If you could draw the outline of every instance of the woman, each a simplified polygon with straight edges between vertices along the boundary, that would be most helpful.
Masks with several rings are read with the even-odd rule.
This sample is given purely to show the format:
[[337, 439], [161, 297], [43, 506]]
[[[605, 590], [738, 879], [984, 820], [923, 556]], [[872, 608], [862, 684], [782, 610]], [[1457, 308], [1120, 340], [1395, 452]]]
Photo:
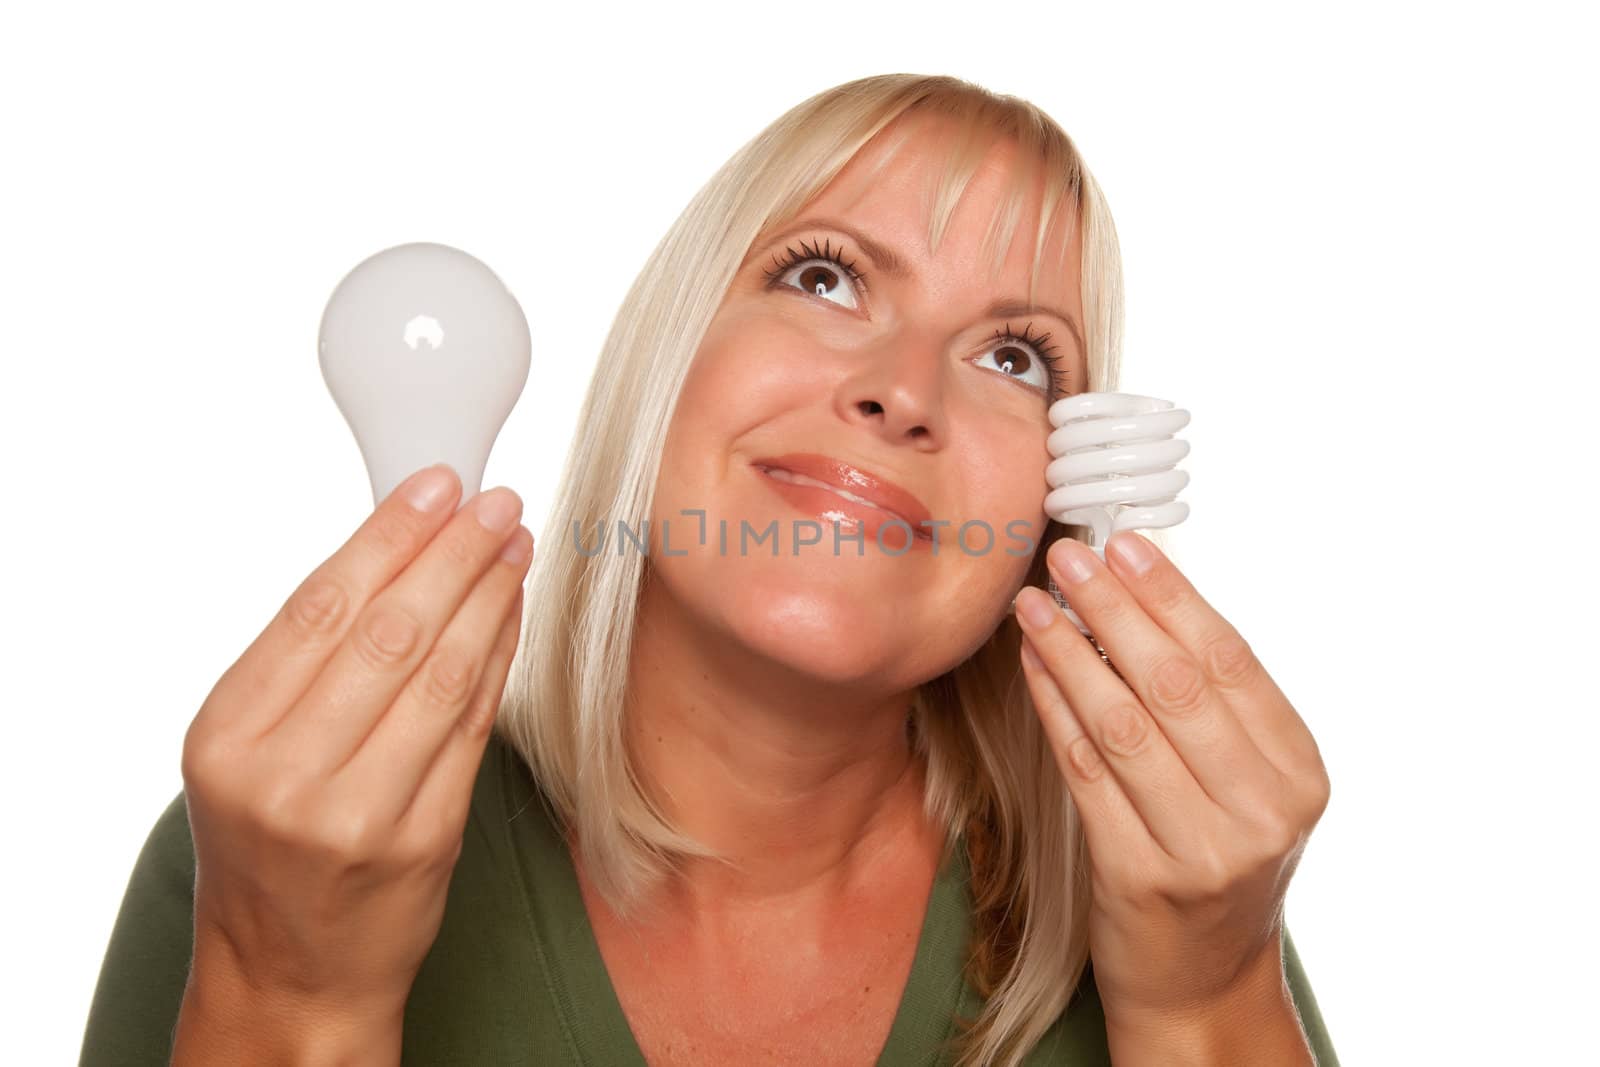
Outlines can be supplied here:
[[[1335, 1059], [1281, 916], [1286, 885], [1329, 792], [1315, 742], [1239, 637], [1145, 538], [1119, 535], [1102, 563], [1042, 511], [1048, 404], [1073, 392], [1115, 389], [1121, 328], [1120, 263], [1109, 210], [1067, 136], [1035, 107], [952, 78], [892, 75], [856, 80], [802, 102], [738, 152], [697, 195], [642, 270], [607, 337], [529, 588], [526, 645], [511, 671], [530, 545], [514, 493], [495, 489], [454, 513], [460, 487], [441, 469], [414, 475], [309, 579], [210, 695], [184, 743], [185, 789], [162, 816], [135, 870], [90, 1013], [84, 1062], [247, 1061], [732, 1064], [1308, 1063]], [[1052, 575], [1107, 650], [1103, 661], [1039, 587]]]

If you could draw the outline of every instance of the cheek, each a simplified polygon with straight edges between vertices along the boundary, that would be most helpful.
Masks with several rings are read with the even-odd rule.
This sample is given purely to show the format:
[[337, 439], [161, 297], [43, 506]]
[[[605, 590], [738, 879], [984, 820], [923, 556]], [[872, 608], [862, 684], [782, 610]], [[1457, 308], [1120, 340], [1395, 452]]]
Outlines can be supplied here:
[[805, 358], [816, 348], [795, 330], [779, 323], [729, 316], [709, 329], [687, 374], [669, 429], [657, 484], [658, 507], [672, 514], [679, 508], [715, 507], [718, 486], [727, 476], [730, 456], [745, 435], [795, 407], [799, 398], [813, 396], [805, 377], [817, 373], [818, 360]]
[[[982, 521], [992, 531], [997, 545], [992, 554], [998, 558], [995, 568], [998, 572], [1022, 574], [1027, 568], [1030, 554], [1017, 556], [1030, 542], [1036, 547], [1049, 522], [1042, 507], [1049, 489], [1044, 476], [1047, 458], [1044, 431], [1003, 425], [985, 432], [985, 428], [972, 427], [960, 436], [956, 461], [959, 483], [966, 486], [965, 501], [955, 502], [966, 518]], [[967, 542], [975, 552], [988, 533], [977, 526], [968, 532]]]
[[677, 408], [701, 423], [737, 433], [794, 404], [797, 390], [816, 380], [823, 367], [815, 340], [777, 322], [753, 320], [725, 322], [708, 332], [687, 375]]

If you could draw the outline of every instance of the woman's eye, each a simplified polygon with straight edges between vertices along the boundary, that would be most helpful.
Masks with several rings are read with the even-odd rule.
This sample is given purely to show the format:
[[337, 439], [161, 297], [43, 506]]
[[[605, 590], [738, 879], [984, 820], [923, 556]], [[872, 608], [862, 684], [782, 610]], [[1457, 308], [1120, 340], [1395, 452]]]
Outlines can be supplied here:
[[995, 341], [995, 346], [978, 358], [979, 364], [984, 360], [993, 360], [992, 366], [1000, 373], [1019, 378], [1047, 392], [1051, 389], [1050, 369], [1043, 358], [1031, 351], [1030, 347], [1013, 338], [1002, 338]]
[[830, 301], [836, 293], [845, 296], [848, 301], [840, 305], [853, 310], [860, 309], [855, 289], [866, 286], [864, 276], [843, 258], [843, 249], [836, 251], [829, 240], [820, 246], [802, 241], [800, 251], [786, 247], [784, 256], [774, 261], [774, 269], [765, 272], [771, 284], [790, 286]]
[[848, 301], [844, 306], [853, 310], [858, 309], [853, 282], [839, 269], [817, 260], [806, 260], [795, 267], [786, 269], [780, 276], [780, 281], [789, 284], [825, 299], [831, 299], [836, 294], [844, 294]]

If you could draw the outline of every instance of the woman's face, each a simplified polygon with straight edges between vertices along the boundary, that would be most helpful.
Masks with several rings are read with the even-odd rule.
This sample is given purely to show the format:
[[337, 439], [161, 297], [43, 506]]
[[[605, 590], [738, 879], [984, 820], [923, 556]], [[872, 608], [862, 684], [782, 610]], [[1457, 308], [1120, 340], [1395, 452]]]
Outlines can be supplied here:
[[[992, 277], [981, 241], [1004, 187], [1014, 144], [997, 144], [966, 188], [935, 256], [925, 244], [931, 178], [941, 169], [950, 131], [936, 119], [917, 118], [899, 152], [874, 176], [887, 138], [872, 140], [790, 224], [757, 239], [740, 267], [696, 355], [669, 430], [651, 521], [651, 581], [715, 634], [810, 677], [892, 693], [913, 687], [964, 660], [991, 635], [1024, 578], [1045, 527], [1047, 409], [1052, 400], [1086, 388], [1078, 240], [1060, 257], [1065, 212], [1057, 210], [1035, 295], [1058, 313], [1024, 310], [1038, 198], [1022, 214], [1002, 270]], [[791, 476], [767, 471], [776, 459], [880, 504], [906, 522], [881, 525], [892, 516], [826, 489], [796, 487]], [[923, 518], [937, 541], [907, 539], [907, 530]], [[662, 544], [661, 521], [670, 525], [670, 543]]]

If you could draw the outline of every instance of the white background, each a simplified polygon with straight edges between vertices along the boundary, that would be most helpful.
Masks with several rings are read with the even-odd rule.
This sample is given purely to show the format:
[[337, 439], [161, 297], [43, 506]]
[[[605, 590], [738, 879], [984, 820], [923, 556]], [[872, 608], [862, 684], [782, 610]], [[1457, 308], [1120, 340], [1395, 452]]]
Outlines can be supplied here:
[[947, 72], [1038, 101], [1072, 134], [1110, 198], [1127, 263], [1126, 389], [1175, 399], [1191, 410], [1190, 518], [1175, 534], [1180, 565], [1255, 647], [1320, 741], [1334, 793], [1288, 894], [1287, 916], [1342, 1059], [1349, 1064], [1573, 1062], [1592, 1054], [1592, 773], [1595, 742], [1593, 494], [1597, 213], [1592, 42], [1573, 5], [1075, 5], [1052, 3], [816, 5], [467, 5], [14, 5], [0, 23], [0, 299], [8, 348], [1, 418], [9, 492], [5, 528], [6, 875], [3, 884], [9, 1059], [30, 1064], [75, 1062], [94, 982], [129, 871], [154, 819], [180, 788], [180, 739], [209, 688], [305, 574], [347, 537], [372, 506], [358, 450], [320, 379], [314, 340], [325, 299], [346, 271], [375, 250], [418, 239], [468, 249], [503, 277], [526, 309], [535, 346], [531, 382], [498, 441], [485, 482], [516, 488], [538, 533], [600, 341], [634, 272], [691, 195], [739, 144], [810, 93], [872, 72]]

